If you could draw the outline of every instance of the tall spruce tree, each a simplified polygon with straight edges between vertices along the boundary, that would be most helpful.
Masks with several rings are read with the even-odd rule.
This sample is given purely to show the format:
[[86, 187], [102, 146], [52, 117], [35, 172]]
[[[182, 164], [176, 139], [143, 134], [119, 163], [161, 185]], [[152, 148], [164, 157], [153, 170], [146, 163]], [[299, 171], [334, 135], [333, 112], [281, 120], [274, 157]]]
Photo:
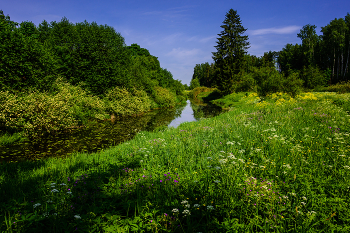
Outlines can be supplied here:
[[237, 74], [240, 72], [242, 63], [244, 59], [244, 55], [248, 52], [245, 51], [249, 48], [248, 36], [243, 36], [243, 33], [247, 30], [242, 25], [240, 17], [234, 9], [230, 9], [228, 13], [226, 14], [225, 19], [220, 27], [224, 29], [218, 36], [219, 36], [216, 47], [217, 52], [213, 52], [213, 57], [212, 57], [215, 62], [216, 69], [215, 76], [215, 83], [222, 94], [226, 95], [231, 93], [234, 89], [234, 86], [238, 83], [240, 78]]

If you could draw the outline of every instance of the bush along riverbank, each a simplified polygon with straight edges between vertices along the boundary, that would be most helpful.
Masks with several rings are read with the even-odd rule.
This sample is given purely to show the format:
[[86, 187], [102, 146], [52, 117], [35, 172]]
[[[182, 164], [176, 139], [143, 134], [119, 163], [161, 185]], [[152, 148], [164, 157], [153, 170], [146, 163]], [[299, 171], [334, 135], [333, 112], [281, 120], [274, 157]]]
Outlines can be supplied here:
[[0, 205], [1, 231], [12, 232], [95, 232], [295, 232], [350, 232], [349, 200], [350, 196], [350, 114], [343, 109], [350, 100], [349, 94], [320, 93], [304, 93], [294, 98], [279, 93], [268, 96], [262, 101], [253, 93], [248, 93], [240, 98], [231, 96], [239, 104], [226, 113], [213, 118], [181, 124], [178, 128], [171, 128], [156, 132], [141, 132], [132, 140], [96, 154], [76, 154], [64, 159], [49, 158], [45, 160], [0, 164], [0, 194], [2, 198]]
[[0, 139], [0, 143], [7, 144], [17, 141], [24, 137], [35, 138], [50, 133], [82, 127], [92, 120], [103, 120], [110, 119], [116, 116], [120, 117], [141, 114], [152, 109], [172, 107], [178, 103], [183, 103], [187, 100], [185, 96], [177, 95], [165, 88], [156, 86], [151, 96], [144, 91], [135, 89], [132, 91], [122, 88], [116, 87], [107, 92], [103, 98], [92, 95], [79, 86], [74, 86], [65, 81], [63, 78], [58, 78], [54, 83], [52, 91], [48, 93], [33, 92], [13, 94], [8, 91], [4, 92], [0, 92], [0, 125], [4, 133]]

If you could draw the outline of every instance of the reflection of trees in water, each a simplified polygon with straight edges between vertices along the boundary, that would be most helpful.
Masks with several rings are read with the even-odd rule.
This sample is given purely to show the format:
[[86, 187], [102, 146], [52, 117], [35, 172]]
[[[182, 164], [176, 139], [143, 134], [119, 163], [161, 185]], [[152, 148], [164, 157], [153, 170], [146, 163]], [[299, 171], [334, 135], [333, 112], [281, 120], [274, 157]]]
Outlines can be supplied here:
[[155, 110], [151, 111], [138, 116], [122, 117], [117, 117], [114, 122], [108, 121], [97, 121], [89, 122], [86, 127], [77, 129], [71, 132], [64, 132], [54, 135], [47, 135], [47, 136], [34, 141], [27, 141], [24, 143], [17, 143], [7, 146], [0, 146], [1, 156], [9, 156], [3, 160], [16, 160], [63, 156], [71, 153], [84, 151], [89, 153], [98, 151], [99, 149], [113, 146], [131, 139], [141, 130], [146, 131], [151, 131], [160, 126], [166, 126], [174, 119], [180, 116], [183, 110], [186, 105], [178, 105], [174, 108]]
[[[197, 101], [192, 101], [191, 99], [191, 107], [193, 110], [193, 114], [195, 119], [198, 120], [201, 118], [208, 118], [216, 116], [224, 112], [221, 108], [215, 105], [209, 103], [205, 105], [202, 103], [198, 102], [198, 98]], [[199, 103], [201, 104], [198, 104]]]

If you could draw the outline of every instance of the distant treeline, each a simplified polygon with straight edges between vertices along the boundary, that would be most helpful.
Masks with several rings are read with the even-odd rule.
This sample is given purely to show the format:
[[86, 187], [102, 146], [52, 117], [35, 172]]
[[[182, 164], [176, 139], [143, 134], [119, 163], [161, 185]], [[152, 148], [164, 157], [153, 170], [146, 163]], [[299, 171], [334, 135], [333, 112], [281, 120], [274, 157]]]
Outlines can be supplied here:
[[248, 37], [242, 34], [248, 29], [243, 28], [240, 18], [236, 11], [231, 9], [227, 14], [222, 26], [223, 30], [219, 35], [216, 48], [218, 52], [213, 52], [213, 57], [214, 63], [210, 63], [197, 64], [194, 68], [194, 72], [189, 89], [192, 89], [198, 86], [217, 87], [224, 94], [240, 91], [244, 91], [256, 89], [263, 95], [275, 91], [284, 91], [296, 93], [302, 88], [310, 89], [348, 81], [350, 80], [349, 64], [350, 54], [350, 14], [345, 15], [345, 19], [341, 18], [332, 20], [327, 26], [323, 27], [321, 31], [323, 35], [318, 36], [315, 30], [317, 26], [308, 24], [303, 27], [297, 35], [302, 40], [302, 44], [288, 44], [280, 51], [273, 51], [265, 52], [262, 58], [247, 54], [248, 44], [249, 46]]
[[90, 23], [87, 22], [72, 24], [65, 17], [59, 22], [54, 21], [49, 24], [44, 20], [37, 28], [32, 22], [23, 22], [19, 24], [10, 20], [9, 16], [5, 17], [1, 9], [0, 14], [0, 91], [20, 92], [31, 91], [50, 92], [53, 84], [57, 77], [64, 77], [71, 85], [79, 85], [91, 94], [102, 97], [110, 90], [116, 87], [125, 88], [131, 91], [135, 89], [145, 91], [151, 96], [157, 95], [154, 89], [165, 88], [177, 95], [182, 95], [184, 87], [179, 80], [174, 80], [172, 74], [166, 69], [161, 68], [157, 57], [151, 55], [147, 49], [141, 48], [136, 44], [125, 46], [124, 38], [111, 27], [106, 25], [98, 25], [94, 22]]

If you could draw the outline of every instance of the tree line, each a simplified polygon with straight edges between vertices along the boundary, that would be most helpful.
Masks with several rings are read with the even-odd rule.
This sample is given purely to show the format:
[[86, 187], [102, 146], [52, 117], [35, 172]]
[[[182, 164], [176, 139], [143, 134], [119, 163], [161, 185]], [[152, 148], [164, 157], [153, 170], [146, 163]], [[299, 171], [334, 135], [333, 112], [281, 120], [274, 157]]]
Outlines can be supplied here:
[[32, 22], [17, 23], [10, 20], [9, 16], [5, 16], [1, 9], [0, 14], [0, 90], [14, 92], [33, 91], [48, 92], [52, 91], [52, 85], [58, 76], [64, 77], [71, 85], [80, 85], [91, 94], [102, 97], [110, 90], [115, 87], [122, 87], [131, 91], [135, 89], [144, 90], [152, 96], [156, 87], [166, 88], [180, 96], [185, 88], [179, 80], [174, 80], [172, 75], [168, 70], [161, 67], [158, 58], [151, 55], [147, 49], [142, 48], [136, 44], [126, 46], [124, 38], [110, 26], [104, 25], [97, 25], [96, 22], [89, 23], [85, 20], [84, 22], [73, 24], [65, 17], [59, 22], [54, 21], [50, 23], [44, 20], [37, 28]]
[[296, 95], [303, 88], [312, 89], [319, 86], [324, 86], [350, 80], [349, 64], [350, 46], [350, 14], [348, 13], [344, 18], [334, 19], [327, 26], [323, 27], [321, 31], [323, 35], [318, 36], [315, 30], [317, 26], [308, 24], [303, 27], [297, 35], [302, 40], [302, 44], [298, 45], [287, 44], [281, 51], [273, 51], [265, 52], [262, 57], [246, 54], [249, 47], [248, 36], [244, 35], [247, 29], [243, 27], [240, 17], [235, 10], [231, 9], [226, 14], [222, 27], [223, 31], [218, 36], [215, 48], [217, 51], [212, 53], [214, 62], [210, 64], [208, 62], [200, 64], [196, 64], [189, 89], [192, 89], [199, 86], [216, 87], [224, 95], [234, 92], [255, 90], [262, 96], [275, 91], [283, 91], [288, 92], [292, 95]]

